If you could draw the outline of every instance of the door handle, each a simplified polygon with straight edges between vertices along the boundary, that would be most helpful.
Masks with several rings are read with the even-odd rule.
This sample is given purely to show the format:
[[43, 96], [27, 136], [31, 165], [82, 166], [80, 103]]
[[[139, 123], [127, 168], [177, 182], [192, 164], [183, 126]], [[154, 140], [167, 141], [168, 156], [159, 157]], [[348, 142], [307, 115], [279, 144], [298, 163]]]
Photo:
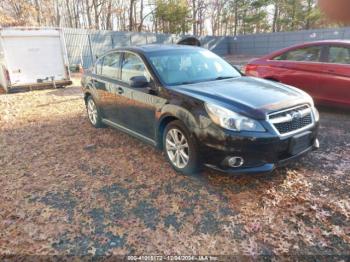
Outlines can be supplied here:
[[117, 89], [117, 93], [119, 94], [123, 94], [124, 92], [123, 88], [119, 87]]
[[326, 70], [330, 73], [334, 73], [337, 72], [333, 69]]

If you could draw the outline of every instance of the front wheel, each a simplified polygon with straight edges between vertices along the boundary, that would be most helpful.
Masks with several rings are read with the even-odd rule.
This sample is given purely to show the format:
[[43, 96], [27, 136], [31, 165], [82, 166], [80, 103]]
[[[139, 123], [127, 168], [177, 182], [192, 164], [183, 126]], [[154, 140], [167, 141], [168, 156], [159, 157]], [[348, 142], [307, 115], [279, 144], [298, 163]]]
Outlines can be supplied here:
[[166, 158], [177, 172], [180, 172], [186, 174], [192, 174], [197, 173], [200, 169], [200, 165], [198, 149], [195, 137], [191, 136], [190, 133], [182, 122], [178, 121], [174, 121], [167, 125], [164, 131], [163, 138], [163, 146]]

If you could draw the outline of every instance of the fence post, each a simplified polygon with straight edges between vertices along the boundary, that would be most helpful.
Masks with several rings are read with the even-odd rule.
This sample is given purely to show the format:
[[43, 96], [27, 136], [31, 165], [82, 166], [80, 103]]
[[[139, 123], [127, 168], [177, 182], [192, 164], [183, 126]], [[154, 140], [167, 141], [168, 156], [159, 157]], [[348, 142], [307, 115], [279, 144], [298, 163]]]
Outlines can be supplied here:
[[88, 40], [90, 52], [91, 60], [92, 64], [94, 64], [95, 60], [95, 58], [93, 52], [91, 40], [90, 34], [88, 32]]
[[111, 34], [111, 49], [114, 49], [114, 45], [113, 34]]

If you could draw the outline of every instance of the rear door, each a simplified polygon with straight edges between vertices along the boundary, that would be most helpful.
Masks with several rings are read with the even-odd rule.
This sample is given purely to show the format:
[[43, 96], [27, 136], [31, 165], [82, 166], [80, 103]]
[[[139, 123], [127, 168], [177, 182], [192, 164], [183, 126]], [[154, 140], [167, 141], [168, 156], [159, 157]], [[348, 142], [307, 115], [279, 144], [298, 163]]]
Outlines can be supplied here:
[[114, 122], [117, 122], [118, 119], [117, 112], [118, 107], [116, 103], [116, 93], [118, 89], [119, 85], [120, 71], [120, 64], [122, 53], [120, 52], [112, 52], [107, 54], [100, 58], [96, 63], [94, 68], [95, 72], [92, 82], [97, 92], [98, 100], [99, 107], [101, 108], [104, 118]]
[[274, 58], [274, 61], [284, 70], [280, 72], [278, 79], [283, 83], [297, 87], [307, 92], [313, 96], [317, 96], [320, 82], [320, 77], [322, 73], [320, 69], [325, 50], [325, 46], [320, 45], [318, 46], [312, 46], [294, 49]]
[[322, 80], [320, 84], [320, 92], [322, 96], [318, 98], [324, 102], [337, 103], [337, 104], [350, 105], [350, 46], [344, 45], [339, 45], [335, 44], [327, 46], [326, 60], [322, 67]]
[[57, 35], [39, 36], [41, 35], [27, 36], [4, 36], [2, 37], [7, 65], [9, 72], [12, 84], [29, 83], [34, 83], [47, 80], [50, 81], [53, 79], [58, 80], [62, 80], [66, 78], [62, 44], [59, 33], [57, 30]]

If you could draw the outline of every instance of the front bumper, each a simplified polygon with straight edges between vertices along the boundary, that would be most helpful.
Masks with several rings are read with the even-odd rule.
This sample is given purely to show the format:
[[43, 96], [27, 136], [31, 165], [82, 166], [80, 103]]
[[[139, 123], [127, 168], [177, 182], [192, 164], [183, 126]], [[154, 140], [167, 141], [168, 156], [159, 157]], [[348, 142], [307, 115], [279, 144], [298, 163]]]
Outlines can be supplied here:
[[[202, 160], [206, 166], [219, 171], [234, 174], [268, 173], [279, 167], [285, 166], [310, 152], [319, 148], [319, 142], [317, 138], [318, 132], [318, 122], [313, 127], [288, 137], [282, 138], [277, 135], [268, 133], [257, 133], [253, 134], [245, 133], [236, 133], [224, 130], [214, 126], [210, 127], [207, 134], [207, 138], [201, 141], [201, 149]], [[291, 151], [291, 146], [294, 137], [299, 136], [305, 134], [309, 136], [309, 144], [302, 148], [296, 152]], [[227, 158], [236, 156], [243, 158], [244, 162], [242, 166], [234, 168], [230, 167], [227, 161]], [[211, 127], [216, 130], [210, 131]], [[211, 133], [217, 136], [210, 136]]]

